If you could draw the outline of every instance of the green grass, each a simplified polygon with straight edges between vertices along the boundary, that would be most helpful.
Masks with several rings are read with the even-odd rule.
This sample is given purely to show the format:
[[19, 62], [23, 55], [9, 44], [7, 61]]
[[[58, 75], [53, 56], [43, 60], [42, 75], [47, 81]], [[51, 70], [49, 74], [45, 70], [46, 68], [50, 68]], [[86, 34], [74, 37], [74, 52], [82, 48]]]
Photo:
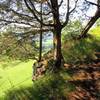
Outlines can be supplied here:
[[74, 91], [72, 90], [76, 90], [75, 89], [74, 85], [71, 84], [66, 82], [66, 80], [62, 77], [64, 76], [59, 73], [53, 74], [55, 73], [50, 74], [50, 73], [42, 77], [38, 80], [33, 83], [34, 84], [26, 87], [22, 87], [18, 89], [13, 89], [9, 91], [5, 97], [6, 99], [4, 100], [66, 100], [69, 92]]
[[83, 63], [87, 63], [91, 62], [91, 61], [96, 59], [95, 52], [99, 51], [100, 53], [100, 33], [99, 35], [100, 31], [100, 27], [96, 27], [96, 28], [90, 30], [89, 35], [90, 33], [90, 37], [83, 39], [79, 40], [75, 40], [71, 39], [70, 38], [68, 34], [66, 34], [64, 40], [63, 38], [63, 43], [62, 52], [64, 56], [64, 58], [67, 63], [76, 64]]
[[100, 40], [100, 26], [97, 27], [90, 30], [90, 34], [94, 36], [94, 38], [97, 38], [95, 39]]
[[1, 62], [0, 65], [0, 96], [4, 95], [7, 91], [8, 90], [14, 88], [19, 88], [21, 86], [26, 86], [32, 84], [31, 77], [32, 79], [32, 66], [33, 62], [30, 60], [31, 61], [23, 62], [17, 61], [13, 62], [15, 61], [11, 62]]
[[[33, 61], [31, 60], [26, 62], [16, 61], [9, 62], [5, 60], [5, 62], [1, 61], [0, 62], [0, 100], [4, 100], [5, 97], [5, 100], [65, 100], [63, 99], [67, 98], [67, 94], [75, 89], [75, 86], [72, 85], [67, 82], [71, 77], [69, 74], [69, 73], [62, 71], [59, 73], [53, 74], [47, 74], [34, 82], [31, 81], [32, 75], [32, 67]], [[78, 41], [75, 40], [71, 41], [68, 40], [67, 43], [65, 40], [65, 43], [63, 53], [65, 58], [67, 62], [74, 63], [74, 64], [77, 62], [84, 62], [84, 58], [92, 58], [92, 54], [97, 50], [100, 50], [100, 34], [99, 28], [96, 28], [92, 30], [91, 29], [90, 33], [93, 37], [94, 38], [89, 38]], [[49, 44], [52, 42], [48, 41], [44, 45]]]
[[[74, 86], [66, 82], [68, 80], [71, 78], [69, 74], [63, 71], [63, 70], [59, 73], [53, 74], [55, 73], [48, 73], [39, 79], [34, 82], [31, 81], [32, 75], [32, 67], [33, 61], [29, 60], [31, 61], [24, 62], [18, 61], [9, 62], [7, 65], [7, 62], [1, 62], [3, 63], [0, 66], [0, 100], [49, 100], [55, 98], [58, 100], [62, 100], [63, 98], [67, 98], [67, 96], [69, 92], [74, 90], [75, 88]], [[6, 63], [6, 67], [2, 66], [5, 63]]]

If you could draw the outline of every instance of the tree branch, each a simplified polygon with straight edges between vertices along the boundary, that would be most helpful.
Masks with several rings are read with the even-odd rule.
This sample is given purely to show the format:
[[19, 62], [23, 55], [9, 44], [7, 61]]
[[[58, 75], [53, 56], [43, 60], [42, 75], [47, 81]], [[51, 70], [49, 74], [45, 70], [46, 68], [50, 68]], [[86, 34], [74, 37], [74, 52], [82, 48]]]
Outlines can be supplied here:
[[67, 8], [66, 19], [62, 26], [63, 27], [65, 27], [68, 22], [70, 14], [74, 11], [77, 5], [78, 0], [75, 1], [75, 5], [73, 9], [70, 11], [69, 2], [70, 4], [69, 0], [67, 0]]
[[100, 8], [100, 5], [89, 1], [85, 0], [87, 2]]
[[50, 9], [52, 9], [52, 7], [49, 1], [50, 0], [47, 0], [47, 3]]
[[16, 11], [10, 8], [9, 11], [11, 11], [20, 17], [25, 17], [23, 18], [27, 17], [28, 19], [32, 19], [33, 20], [35, 18], [26, 14], [19, 13]]
[[68, 22], [69, 18], [69, 8], [70, 10], [69, 5], [69, 0], [67, 0], [67, 8], [66, 19], [62, 26], [63, 27], [65, 27]]
[[47, 13], [43, 13], [42, 11], [42, 13], [36, 10], [35, 6], [34, 5], [31, 0], [29, 0], [31, 5], [36, 13], [40, 15], [45, 15], [46, 16], [50, 14], [51, 13], [53, 12], [50, 11]]
[[13, 21], [2, 19], [0, 19], [0, 21], [5, 22], [8, 24], [15, 23], [19, 24], [23, 24], [28, 25], [33, 27], [35, 25], [31, 25], [30, 23], [23, 22]]
[[73, 12], [75, 9], [77, 5], [78, 0], [76, 0], [75, 3], [75, 4], [74, 8], [70, 11], [69, 10], [69, 14]]
[[90, 20], [82, 31], [81, 34], [77, 39], [81, 39], [86, 37], [87, 35], [87, 33], [90, 29], [95, 23], [98, 19], [99, 17], [100, 19], [100, 11], [98, 9], [95, 14]]
[[[92, 16], [90, 20], [82, 31], [81, 34], [82, 35], [78, 35], [80, 36], [76, 39], [81, 39], [87, 37], [87, 33], [90, 29], [100, 17], [100, 9], [97, 5], [97, 11], [96, 11], [94, 16], [93, 17]], [[92, 4], [92, 2], [86, 0], [84, 1], [88, 2]], [[99, 0], [97, 0], [97, 4], [99, 4], [100, 2]], [[94, 2], [93, 4], [95, 4]]]
[[[24, 0], [25, 3], [27, 7], [31, 12], [34, 16], [36, 20], [40, 23], [45, 26], [49, 26], [53, 27], [55, 25], [51, 24], [46, 24], [41, 21], [38, 17], [34, 11], [29, 5], [26, 0]], [[29, 1], [32, 5], [34, 9], [34, 5], [31, 1], [31, 0], [29, 0]]]
[[63, 1], [64, 0], [61, 0], [60, 4], [58, 6], [60, 7], [62, 5]]

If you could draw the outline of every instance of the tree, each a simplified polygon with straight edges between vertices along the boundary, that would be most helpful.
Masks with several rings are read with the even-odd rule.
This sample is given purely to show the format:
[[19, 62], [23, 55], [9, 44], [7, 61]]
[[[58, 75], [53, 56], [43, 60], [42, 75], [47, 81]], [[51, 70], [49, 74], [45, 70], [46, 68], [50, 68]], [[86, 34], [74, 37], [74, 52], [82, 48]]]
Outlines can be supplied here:
[[81, 33], [81, 34], [78, 38], [80, 39], [86, 37], [87, 35], [87, 33], [89, 30], [100, 17], [100, 0], [97, 0], [97, 4], [90, 2], [86, 0], [85, 1], [93, 5], [97, 6], [97, 10], [96, 10], [95, 14], [89, 21]]
[[[0, 12], [2, 17], [0, 17], [0, 21], [2, 22], [1, 26], [4, 25], [11, 25], [11, 23], [16, 24], [17, 27], [20, 23], [21, 26], [22, 24], [25, 30], [27, 34], [28, 33], [34, 29], [40, 30], [40, 24], [43, 26], [42, 31], [45, 30], [53, 29], [54, 39], [54, 46], [55, 46], [54, 50], [54, 54], [55, 64], [56, 68], [59, 68], [61, 65], [62, 54], [61, 51], [61, 32], [63, 28], [67, 25], [69, 20], [76, 8], [78, 3], [78, 0], [8, 0], [6, 1], [1, 1], [0, 4]], [[42, 1], [42, 11], [41, 13], [40, 6]], [[25, 26], [29, 27], [26, 30]], [[41, 14], [43, 19], [42, 21], [41, 19]]]
[[[38, 17], [37, 13], [41, 13], [36, 9], [36, 5], [39, 5], [41, 1], [42, 0], [38, 1], [40, 0], [24, 0], [25, 3], [30, 12], [31, 12], [37, 21], [38, 22], [42, 24], [44, 26], [48, 27], [52, 27], [54, 30], [54, 36], [55, 40], [54, 38], [55, 42], [54, 40], [55, 48], [55, 52], [54, 50], [55, 54], [54, 57], [55, 61], [55, 65], [58, 69], [61, 65], [61, 60], [62, 56], [61, 51], [61, 32], [63, 28], [67, 25], [69, 18], [70, 14], [73, 12], [76, 7], [76, 5], [78, 1], [79, 0], [74, 0], [74, 2], [75, 6], [73, 8], [69, 8], [71, 7], [70, 4], [71, 2], [68, 0], [66, 2], [66, 3], [62, 0], [43, 0], [44, 12], [42, 14], [45, 18], [46, 20], [41, 21], [39, 18], [39, 15]], [[61, 6], [63, 6], [66, 5], [66, 14], [65, 14], [66, 16], [65, 21], [61, 20], [62, 19], [61, 16], [62, 16], [59, 9], [60, 9]]]

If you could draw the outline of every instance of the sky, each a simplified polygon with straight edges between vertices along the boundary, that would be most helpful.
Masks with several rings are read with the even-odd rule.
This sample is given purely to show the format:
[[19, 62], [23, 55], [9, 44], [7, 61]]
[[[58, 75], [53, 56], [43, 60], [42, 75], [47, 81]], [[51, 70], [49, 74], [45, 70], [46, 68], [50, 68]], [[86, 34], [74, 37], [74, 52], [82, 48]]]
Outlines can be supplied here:
[[[81, 24], [86, 25], [88, 22], [89, 18], [93, 16], [94, 16], [95, 13], [97, 8], [96, 6], [91, 5], [87, 12], [86, 13], [85, 12], [86, 16], [90, 17], [87, 19], [85, 18], [87, 20], [83, 20], [85, 21]], [[71, 21], [72, 20], [75, 20], [80, 18], [81, 15], [83, 19], [82, 13], [83, 14], [84, 13], [80, 10], [78, 10], [78, 13], [74, 13], [74, 17], [71, 18], [70, 16]], [[67, 2], [65, 0], [62, 7], [60, 7], [60, 13], [66, 13], [67, 9], [66, 8]], [[74, 0], [70, 0], [71, 10], [75, 5], [75, 4]], [[82, 3], [84, 0], [78, 0], [78, 4], [81, 5], [80, 8], [83, 8]], [[95, 3], [98, 1], [96, 0], [86, 0], [94, 3]], [[64, 21], [65, 19], [66, 15], [64, 15], [63, 18]], [[62, 0], [58, 0], [60, 1]], [[78, 9], [77, 7], [76, 9]], [[78, 18], [78, 16], [79, 16], [79, 17]], [[61, 18], [62, 20], [62, 17]]]
[[[89, 10], [87, 11], [86, 15], [91, 17], [95, 14], [96, 8], [96, 6], [91, 6]], [[68, 3], [66, 1], [68, 0], [64, 0], [63, 6], [61, 7], [60, 8], [60, 13], [63, 13], [67, 11], [66, 7], [64, 6]], [[73, 0], [70, 0], [71, 4], [72, 9], [74, 7], [74, 3]], [[95, 3], [96, 3], [97, 0], [87, 0]], [[84, 0], [79, 0], [80, 4], [82, 4], [80, 3]], [[79, 12], [79, 15], [81, 15], [82, 13], [83, 12]], [[85, 20], [87, 21], [82, 24], [85, 24], [89, 21]], [[3, 2], [5, 0], [0, 0], [0, 2]], [[78, 14], [73, 15], [77, 17], [78, 15]], [[62, 0], [57, 0], [60, 2]], [[64, 16], [63, 19], [65, 16], [64, 14]], [[23, 27], [23, 24], [22, 25]]]
[[[91, 7], [87, 13], [88, 16], [93, 16], [94, 15], [97, 8], [98, 7], [95, 6]], [[97, 0], [87, 0], [92, 2], [95, 3], [96, 3]]]

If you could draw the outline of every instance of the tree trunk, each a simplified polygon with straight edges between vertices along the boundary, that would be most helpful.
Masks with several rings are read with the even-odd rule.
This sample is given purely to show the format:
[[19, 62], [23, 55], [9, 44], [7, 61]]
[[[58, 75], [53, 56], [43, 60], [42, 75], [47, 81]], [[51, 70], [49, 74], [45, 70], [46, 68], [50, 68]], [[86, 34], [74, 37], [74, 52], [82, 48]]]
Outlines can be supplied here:
[[[39, 63], [41, 61], [42, 55], [42, 24], [40, 24], [40, 44], [39, 57]], [[40, 8], [41, 12], [41, 16], [39, 17], [41, 17], [41, 21], [43, 21], [42, 16], [42, 2]]]
[[42, 31], [40, 34], [40, 45], [39, 56], [39, 63], [41, 61], [42, 55]]
[[87, 33], [89, 30], [98, 19], [100, 16], [100, 10], [98, 9], [95, 14], [96, 15], [92, 17], [86, 26], [83, 30], [81, 34], [78, 38], [79, 39], [87, 37]]
[[53, 34], [53, 49], [55, 49], [55, 32], [53, 31], [52, 30]]
[[61, 50], [61, 29], [57, 28], [59, 29], [56, 29], [54, 35], [55, 33], [54, 38], [54, 46], [55, 44], [54, 52], [54, 58], [55, 62], [55, 66], [58, 70], [61, 66], [61, 61], [62, 57]]

